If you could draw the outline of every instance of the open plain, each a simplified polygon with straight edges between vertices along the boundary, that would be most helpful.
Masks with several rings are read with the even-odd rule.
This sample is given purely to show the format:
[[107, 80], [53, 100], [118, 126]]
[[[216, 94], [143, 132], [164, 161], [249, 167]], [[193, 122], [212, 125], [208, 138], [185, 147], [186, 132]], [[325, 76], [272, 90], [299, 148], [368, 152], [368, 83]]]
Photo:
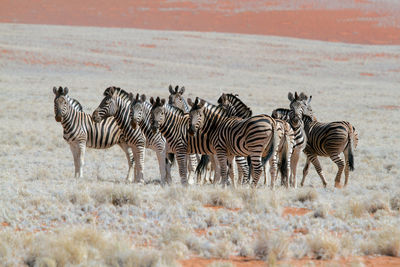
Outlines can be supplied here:
[[[6, 266], [204, 266], [230, 266], [273, 265], [298, 266], [312, 261], [319, 266], [328, 264], [360, 266], [380, 265], [395, 266], [400, 264], [400, 130], [400, 51], [398, 46], [348, 44], [290, 38], [240, 34], [162, 31], [114, 28], [31, 25], [2, 23], [0, 30], [0, 264]], [[320, 159], [329, 184], [325, 190], [312, 166], [304, 188], [271, 190], [261, 185], [255, 190], [192, 185], [187, 188], [180, 187], [176, 165], [173, 170], [174, 185], [163, 188], [157, 183], [159, 176], [155, 153], [147, 150], [145, 162], [145, 184], [124, 184], [127, 167], [125, 156], [118, 146], [107, 150], [87, 150], [83, 179], [74, 179], [72, 154], [62, 136], [62, 126], [54, 120], [52, 86], [68, 86], [71, 96], [80, 101], [86, 112], [91, 113], [101, 101], [104, 89], [114, 85], [134, 93], [167, 97], [169, 84], [186, 86], [186, 97], [198, 96], [215, 103], [222, 92], [235, 93], [252, 108], [254, 114], [267, 113], [278, 107], [288, 107], [287, 92], [302, 91], [313, 96], [312, 107], [319, 121], [348, 120], [357, 128], [360, 140], [355, 153], [355, 171], [350, 174], [349, 186], [335, 190], [333, 180], [337, 167], [327, 158]], [[300, 180], [304, 163], [303, 156], [297, 169]]]

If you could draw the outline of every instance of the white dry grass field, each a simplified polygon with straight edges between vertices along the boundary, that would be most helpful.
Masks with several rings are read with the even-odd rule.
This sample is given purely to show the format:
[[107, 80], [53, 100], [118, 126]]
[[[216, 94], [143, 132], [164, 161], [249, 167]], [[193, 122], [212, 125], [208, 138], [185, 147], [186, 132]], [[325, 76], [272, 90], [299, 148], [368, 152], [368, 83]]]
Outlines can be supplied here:
[[[369, 255], [400, 256], [400, 64], [400, 50], [398, 46], [369, 46], [273, 37], [231, 34], [33, 25], [0, 24], [0, 266], [179, 266], [179, 260], [193, 257], [222, 258], [238, 255], [279, 264], [280, 259], [298, 259], [306, 257], [324, 259]], [[262, 186], [253, 191], [247, 188], [225, 189], [209, 185], [180, 187], [176, 165], [173, 171], [174, 185], [163, 188], [151, 181], [160, 179], [154, 151], [146, 151], [145, 184], [124, 184], [127, 166], [124, 154], [119, 147], [103, 150], [87, 150], [84, 178], [75, 180], [72, 156], [69, 147], [62, 137], [62, 127], [54, 119], [52, 86], [68, 86], [71, 96], [81, 102], [86, 112], [92, 112], [100, 102], [105, 88], [114, 85], [135, 93], [167, 97], [169, 84], [185, 85], [187, 97], [199, 96], [215, 103], [222, 92], [234, 92], [257, 113], [270, 113], [274, 108], [288, 107], [287, 92], [298, 90], [313, 95], [312, 107], [320, 121], [348, 120], [357, 128], [360, 139], [355, 155], [355, 171], [350, 174], [349, 185], [342, 190], [333, 187], [337, 166], [325, 157], [321, 160], [329, 185], [325, 190], [312, 166], [304, 188], [271, 190]], [[287, 214], [287, 207], [311, 211], [303, 215]], [[302, 178], [303, 156], [298, 167], [298, 179]]]

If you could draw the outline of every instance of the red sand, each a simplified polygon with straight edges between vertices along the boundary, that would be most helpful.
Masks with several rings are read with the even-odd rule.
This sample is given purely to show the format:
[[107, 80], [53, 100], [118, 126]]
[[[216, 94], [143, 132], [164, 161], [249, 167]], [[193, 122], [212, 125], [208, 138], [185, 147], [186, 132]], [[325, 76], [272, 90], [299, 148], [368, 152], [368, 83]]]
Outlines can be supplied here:
[[[167, 1], [163, 0], [145, 1], [132, 1], [124, 0], [118, 1], [96, 0], [79, 1], [43, 0], [20, 1], [8, 0], [2, 0], [0, 12], [0, 22], [94, 26], [115, 27], [128, 27], [149, 29], [168, 30], [211, 31], [219, 32], [242, 33], [284, 36], [338, 42], [373, 44], [400, 44], [400, 20], [393, 19], [396, 15], [396, 11], [388, 7], [379, 6], [379, 11], [367, 0], [348, 0], [352, 8], [343, 7], [335, 9], [324, 8], [320, 5], [297, 5], [298, 9], [283, 8], [283, 4], [293, 4], [299, 2], [294, 0], [282, 1], [273, 0], [266, 3], [262, 0], [242, 1], [209, 1], [205, 2], [187, 1]], [[389, 21], [390, 26], [381, 25], [383, 21]], [[153, 46], [144, 44], [145, 48]]]

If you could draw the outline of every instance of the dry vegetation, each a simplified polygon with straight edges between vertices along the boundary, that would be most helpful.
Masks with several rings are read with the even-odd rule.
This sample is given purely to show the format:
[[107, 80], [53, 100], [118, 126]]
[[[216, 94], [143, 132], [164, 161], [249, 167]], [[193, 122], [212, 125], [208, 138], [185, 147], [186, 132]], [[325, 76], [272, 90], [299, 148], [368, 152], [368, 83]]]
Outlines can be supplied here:
[[[399, 91], [398, 59], [400, 55], [398, 47], [349, 45], [270, 37], [205, 33], [188, 33], [73, 27], [10, 25], [0, 24], [0, 99], [2, 108], [0, 114], [0, 262], [6, 266], [24, 265], [35, 266], [177, 266], [180, 259], [193, 257], [222, 258], [238, 255], [261, 259], [273, 265], [283, 259], [310, 257], [320, 259], [329, 259], [352, 255], [381, 255], [400, 256], [399, 172], [400, 120], [397, 109], [382, 109], [382, 105], [398, 105]], [[312, 166], [304, 188], [271, 190], [262, 186], [254, 191], [248, 188], [224, 189], [208, 185], [182, 188], [179, 184], [176, 166], [172, 172], [176, 185], [163, 188], [152, 181], [159, 179], [156, 157], [151, 151], [146, 152], [145, 184], [125, 184], [126, 162], [122, 151], [117, 147], [103, 151], [87, 150], [83, 179], [74, 179], [72, 154], [62, 137], [62, 128], [54, 120], [52, 87], [61, 85], [70, 87], [70, 95], [80, 101], [89, 113], [100, 103], [102, 91], [109, 85], [116, 85], [134, 92], [166, 96], [169, 83], [185, 85], [189, 97], [197, 95], [215, 101], [222, 91], [235, 92], [258, 113], [270, 113], [274, 108], [288, 106], [287, 91], [295, 89], [304, 90], [313, 95], [313, 109], [321, 121], [350, 120], [360, 132], [360, 144], [355, 154], [356, 169], [350, 176], [349, 186], [340, 190], [332, 188], [336, 167], [329, 159], [320, 159], [329, 184], [327, 189], [322, 188], [320, 180]], [[310, 210], [307, 214], [281, 216], [287, 207]], [[298, 180], [305, 161], [302, 157], [298, 169]], [[232, 266], [227, 263], [216, 263], [212, 266]], [[141, 44], [155, 44], [152, 49]], [[375, 73], [364, 77], [362, 72]], [[382, 118], [390, 118], [390, 124]]]

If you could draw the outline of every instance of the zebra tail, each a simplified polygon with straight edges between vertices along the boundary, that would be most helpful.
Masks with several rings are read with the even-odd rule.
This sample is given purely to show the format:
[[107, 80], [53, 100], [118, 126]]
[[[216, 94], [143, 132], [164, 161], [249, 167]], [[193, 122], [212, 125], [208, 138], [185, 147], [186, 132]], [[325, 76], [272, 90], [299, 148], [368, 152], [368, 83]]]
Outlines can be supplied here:
[[349, 169], [350, 171], [354, 171], [354, 163], [353, 146], [353, 142], [352, 142], [354, 138], [354, 134], [351, 128], [349, 132], [348, 143], [348, 151]]
[[282, 177], [288, 177], [287, 169], [288, 169], [287, 155], [288, 151], [288, 143], [289, 141], [287, 137], [286, 138], [285, 143], [282, 150], [282, 155], [280, 165], [279, 163], [280, 168], [280, 172]]
[[279, 141], [278, 138], [278, 134], [276, 130], [276, 127], [277, 126], [273, 125], [273, 135], [271, 139], [268, 152], [266, 156], [264, 157], [262, 157], [262, 161], [263, 167], [266, 163], [270, 158], [273, 154]]
[[210, 160], [209, 155], [202, 155], [200, 160], [196, 168], [195, 173], [198, 174], [203, 174], [205, 171]]
[[173, 153], [168, 153], [167, 156], [167, 160], [166, 158], [167, 164], [169, 163], [172, 167], [174, 165], [175, 161], [175, 154]]

